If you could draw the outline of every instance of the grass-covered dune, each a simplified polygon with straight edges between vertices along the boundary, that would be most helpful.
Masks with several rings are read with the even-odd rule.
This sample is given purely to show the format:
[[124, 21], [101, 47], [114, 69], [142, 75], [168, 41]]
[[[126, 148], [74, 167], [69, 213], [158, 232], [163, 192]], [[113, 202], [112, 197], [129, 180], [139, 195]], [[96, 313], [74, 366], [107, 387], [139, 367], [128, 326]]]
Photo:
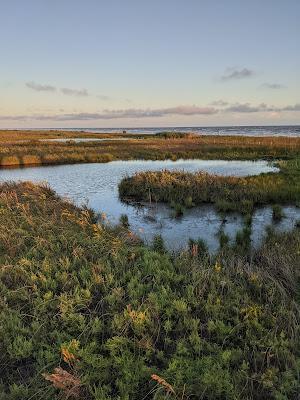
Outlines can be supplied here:
[[30, 183], [14, 184], [7, 183], [0, 186], [0, 400], [59, 399], [131, 400], [152, 399], [284, 399], [295, 400], [299, 398], [300, 385], [299, 300], [300, 230], [279, 236], [271, 235], [261, 249], [249, 258], [223, 254], [210, 258], [193, 248], [176, 256], [143, 246], [129, 230], [119, 227], [113, 229], [98, 223], [95, 215], [87, 209], [81, 209], [59, 198], [49, 188], [36, 186]]
[[[120, 140], [101, 142], [82, 142], [78, 143], [46, 142], [36, 140], [43, 138], [58, 138], [91, 137], [98, 138], [104, 135], [73, 132], [43, 132], [39, 131], [35, 132], [18, 131], [12, 132], [0, 131], [0, 167], [16, 167], [29, 165], [104, 162], [115, 160], [142, 159], [170, 159], [175, 160], [180, 158], [219, 159], [231, 160], [236, 159], [291, 159], [300, 154], [300, 138], [276, 137], [199, 136], [175, 134], [163, 133], [159, 135], [121, 135], [127, 140]], [[111, 139], [117, 136], [111, 134], [106, 136]]]
[[140, 172], [131, 177], [126, 177], [120, 182], [119, 191], [121, 198], [129, 198], [140, 201], [156, 201], [174, 203], [189, 206], [194, 204], [209, 203], [215, 203], [222, 211], [235, 210], [239, 210], [245, 212], [251, 212], [254, 205], [272, 203], [281, 203], [300, 204], [300, 159], [296, 158], [293, 160], [279, 162], [280, 172], [263, 174], [255, 176], [241, 177], [229, 177], [213, 175], [201, 172], [196, 173], [192, 173], [180, 171], [158, 171]]

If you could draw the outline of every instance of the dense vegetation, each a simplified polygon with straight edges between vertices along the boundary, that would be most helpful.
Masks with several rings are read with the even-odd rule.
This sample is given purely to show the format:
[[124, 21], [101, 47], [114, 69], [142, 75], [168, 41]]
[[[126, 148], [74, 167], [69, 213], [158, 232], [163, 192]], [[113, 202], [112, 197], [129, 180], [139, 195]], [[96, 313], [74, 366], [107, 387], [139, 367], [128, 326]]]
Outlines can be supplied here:
[[296, 158], [292, 160], [284, 161], [279, 162], [280, 169], [280, 173], [268, 173], [255, 176], [239, 177], [229, 177], [213, 175], [201, 172], [195, 173], [191, 173], [179, 171], [172, 171], [140, 172], [131, 177], [127, 177], [122, 180], [119, 186], [119, 193], [122, 198], [131, 198], [135, 200], [152, 201], [157, 201], [175, 203], [185, 206], [193, 205], [203, 203], [215, 203], [221, 211], [237, 210], [247, 213], [251, 212], [254, 205], [272, 203], [291, 203], [300, 204], [300, 158]]
[[99, 136], [102, 138], [122, 137], [126, 137], [129, 135], [114, 133], [116, 134], [108, 133], [96, 133], [81, 131], [75, 130], [77, 131], [65, 130], [67, 131], [59, 130], [52, 129], [50, 130], [0, 130], [0, 143], [12, 143], [20, 141], [32, 141], [52, 139], [60, 139], [89, 138], [99, 138]]
[[172, 131], [163, 131], [155, 134], [155, 138], [156, 137], [167, 139], [192, 138], [197, 138], [195, 137], [197, 136], [192, 133], [188, 133]]
[[[278, 137], [248, 137], [226, 136], [207, 136], [177, 137], [166, 140], [162, 137], [151, 135], [123, 135], [125, 140], [98, 142], [65, 143], [59, 142], [43, 142], [35, 139], [62, 137], [98, 137], [100, 135], [74, 132], [34, 132], [16, 131], [12, 132], [0, 131], [0, 166], [17, 166], [28, 165], [97, 162], [105, 162], [115, 160], [140, 159], [170, 159], [175, 160], [180, 158], [219, 159], [231, 160], [236, 159], [291, 159], [300, 153], [300, 138]], [[116, 136], [110, 135], [105, 135], [111, 138]]]
[[171, 255], [166, 252], [161, 239], [157, 238], [152, 248], [145, 247], [127, 228], [123, 217], [123, 226], [113, 229], [101, 224], [90, 210], [77, 208], [57, 197], [49, 188], [29, 184], [7, 184], [0, 186], [0, 356], [0, 399], [13, 400], [77, 398], [98, 400], [185, 399], [221, 400], [258, 399], [295, 400], [299, 398], [300, 387], [299, 298], [300, 230], [279, 236], [271, 234], [260, 250], [251, 256], [237, 256], [227, 251], [212, 258], [194, 244], [181, 254]]

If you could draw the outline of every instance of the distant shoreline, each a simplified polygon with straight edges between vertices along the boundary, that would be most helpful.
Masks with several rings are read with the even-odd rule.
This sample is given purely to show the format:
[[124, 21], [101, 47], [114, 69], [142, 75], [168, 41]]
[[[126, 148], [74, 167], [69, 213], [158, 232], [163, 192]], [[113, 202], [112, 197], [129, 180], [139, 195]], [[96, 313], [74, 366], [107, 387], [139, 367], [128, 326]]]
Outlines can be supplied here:
[[26, 132], [35, 131], [67, 132], [89, 133], [98, 134], [137, 134], [146, 135], [158, 133], [163, 131], [174, 132], [192, 133], [201, 135], [238, 136], [279, 136], [300, 137], [300, 125], [280, 125], [238, 126], [232, 125], [234, 126], [198, 126], [184, 127], [180, 126], [168, 127], [139, 127], [135, 128], [131, 127], [117, 128], [101, 128], [93, 127], [95, 128], [81, 127], [77, 128], [73, 127], [67, 128], [60, 127], [54, 128], [19, 128], [15, 129], [11, 128], [7, 129], [0, 129], [0, 131], [21, 131]]

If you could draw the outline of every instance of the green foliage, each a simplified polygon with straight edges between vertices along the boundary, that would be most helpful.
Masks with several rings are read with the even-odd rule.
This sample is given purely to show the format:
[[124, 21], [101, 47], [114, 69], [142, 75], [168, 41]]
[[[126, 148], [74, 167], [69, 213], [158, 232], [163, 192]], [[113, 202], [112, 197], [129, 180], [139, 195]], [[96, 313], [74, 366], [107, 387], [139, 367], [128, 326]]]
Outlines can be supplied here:
[[189, 196], [185, 198], [184, 201], [184, 206], [187, 208], [192, 208], [194, 205], [192, 196]]
[[[295, 230], [289, 234], [270, 234], [260, 250], [248, 256], [221, 252], [215, 259], [200, 255], [205, 249], [203, 242], [196, 241], [183, 253], [176, 255], [166, 252], [160, 238], [152, 249], [132, 240], [131, 232], [99, 224], [91, 210], [76, 207], [60, 199], [48, 188], [26, 183], [0, 185], [0, 400], [25, 400], [34, 399], [53, 400], [77, 398], [88, 400], [195, 399], [215, 400], [236, 399], [263, 400], [298, 399], [300, 390], [299, 299], [300, 231]], [[54, 386], [58, 378], [63, 378], [64, 385]]]
[[229, 241], [229, 237], [222, 229], [219, 233], [219, 240], [220, 248], [222, 249], [226, 247], [227, 245], [228, 247]]
[[158, 234], [153, 237], [152, 245], [152, 249], [157, 252], [162, 254], [166, 252], [166, 250], [163, 238], [162, 237], [160, 234]]
[[190, 133], [179, 132], [173, 131], [167, 132], [169, 131], [162, 131], [164, 132], [159, 132], [155, 134], [155, 137], [166, 139], [175, 139], [190, 138], [194, 138], [195, 136], [194, 134]]
[[176, 218], [181, 217], [184, 213], [185, 209], [183, 205], [182, 204], [171, 201], [170, 205], [174, 210], [174, 217]]
[[194, 252], [200, 257], [208, 257], [209, 253], [207, 244], [206, 243], [203, 239], [200, 238], [196, 240], [190, 238], [188, 243], [190, 251], [193, 253]]
[[251, 240], [251, 227], [248, 225], [246, 225], [242, 230], [237, 232], [235, 241], [236, 245], [235, 250], [243, 254], [249, 251], [250, 250]]
[[252, 223], [252, 214], [246, 214], [244, 219], [245, 221], [245, 225], [249, 227], [251, 227]]
[[127, 214], [122, 214], [120, 217], [120, 223], [124, 228], [128, 229], [130, 225], [129, 222]]
[[272, 217], [274, 221], [280, 221], [284, 216], [284, 214], [281, 206], [277, 204], [275, 204], [274, 206], [273, 204], [272, 211]]

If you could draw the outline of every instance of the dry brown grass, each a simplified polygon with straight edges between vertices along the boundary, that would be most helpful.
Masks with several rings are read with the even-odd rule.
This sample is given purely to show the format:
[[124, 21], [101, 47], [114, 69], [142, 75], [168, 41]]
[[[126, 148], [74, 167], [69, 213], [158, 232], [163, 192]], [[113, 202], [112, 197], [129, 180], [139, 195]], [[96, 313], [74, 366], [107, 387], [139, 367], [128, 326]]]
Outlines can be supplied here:
[[3, 166], [18, 166], [20, 165], [20, 161], [19, 157], [12, 155], [10, 156], [3, 156], [0, 162], [0, 165]]
[[[16, 165], [23, 164], [21, 160], [25, 157], [36, 156], [35, 163], [52, 164], [91, 162], [105, 162], [117, 159], [123, 160], [132, 159], [170, 159], [175, 160], [179, 158], [226, 159], [264, 159], [293, 158], [300, 154], [300, 138], [280, 137], [248, 137], [226, 136], [196, 136], [184, 138], [174, 138], [166, 139], [148, 135], [126, 135], [133, 140], [98, 142], [83, 142], [79, 143], [69, 142], [57, 142], [29, 141], [33, 139], [48, 138], [99, 137], [99, 134], [92, 134], [73, 132], [47, 131], [49, 132], [0, 131], [0, 165]], [[112, 134], [108, 135], [101, 134], [101, 137], [117, 137]]]

